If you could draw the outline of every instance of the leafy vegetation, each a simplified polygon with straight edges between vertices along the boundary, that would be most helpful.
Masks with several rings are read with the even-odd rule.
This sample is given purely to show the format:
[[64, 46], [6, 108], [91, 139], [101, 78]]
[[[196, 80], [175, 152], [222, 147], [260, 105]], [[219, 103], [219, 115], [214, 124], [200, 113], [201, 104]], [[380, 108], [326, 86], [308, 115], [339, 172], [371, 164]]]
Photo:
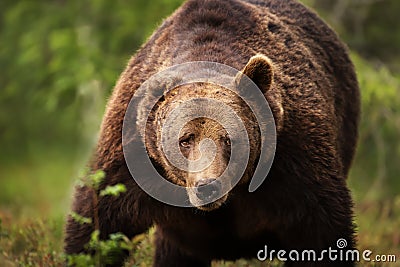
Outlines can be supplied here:
[[352, 169], [351, 176], [351, 182], [355, 190], [360, 197], [370, 199], [386, 199], [391, 198], [399, 194], [400, 190], [400, 182], [398, 178], [400, 171], [400, 167], [397, 160], [400, 155], [400, 112], [400, 99], [399, 95], [400, 91], [400, 76], [393, 75], [389, 69], [381, 64], [376, 65], [370, 64], [358, 56], [354, 55], [353, 60], [356, 64], [362, 99], [362, 115], [360, 129], [359, 144], [355, 162]]
[[398, 72], [400, 68], [398, 57], [400, 49], [400, 29], [397, 16], [400, 5], [400, 1], [390, 0], [362, 0], [358, 1], [338, 0], [327, 0], [321, 1], [311, 0], [310, 2], [329, 22], [332, 26], [340, 32], [352, 49], [356, 50], [365, 58], [379, 62], [384, 62], [390, 67]]
[[86, 186], [93, 189], [94, 208], [95, 207], [93, 219], [91, 218], [84, 217], [74, 212], [71, 213], [71, 217], [80, 224], [94, 224], [94, 230], [91, 235], [91, 238], [87, 246], [88, 251], [94, 251], [94, 254], [84, 254], [70, 255], [66, 256], [66, 261], [69, 266], [85, 267], [86, 266], [101, 266], [104, 264], [114, 264], [116, 260], [124, 254], [124, 250], [133, 250], [132, 242], [125, 236], [121, 233], [112, 233], [107, 240], [100, 240], [99, 217], [97, 207], [98, 199], [99, 197], [108, 196], [118, 197], [122, 193], [123, 193], [127, 190], [123, 184], [117, 184], [113, 186], [108, 186], [97, 194], [97, 192], [101, 183], [105, 177], [105, 173], [101, 170], [91, 174], [86, 173], [80, 182]]
[[[179, 6], [182, 0], [136, 0], [50, 1], [0, 1], [0, 63], [2, 70], [0, 77], [0, 144], [2, 151], [0, 158], [0, 266], [63, 266], [66, 259], [62, 252], [63, 224], [69, 206], [73, 183], [86, 162], [95, 141], [93, 137], [98, 129], [107, 97], [128, 59], [145, 40], [161, 20]], [[355, 206], [359, 248], [382, 254], [396, 254], [400, 259], [400, 182], [398, 178], [400, 151], [400, 84], [399, 23], [397, 17], [400, 2], [395, 0], [369, 0], [361, 1], [329, 0], [323, 1], [303, 0], [309, 5], [317, 9], [350, 45], [357, 70], [362, 93], [362, 114], [359, 145], [349, 182], [355, 197]], [[150, 266], [152, 261], [154, 228], [148, 233], [129, 241], [117, 233], [104, 241], [98, 240], [98, 232], [94, 232], [90, 245], [102, 253], [123, 248], [132, 248], [133, 254], [125, 266]], [[216, 262], [213, 266], [267, 266], [271, 264], [240, 260], [236, 262]], [[96, 257], [81, 255], [69, 260], [88, 265], [96, 265]], [[125, 192], [123, 186], [109, 187], [103, 194], [119, 196]], [[102, 172], [91, 176], [91, 186], [96, 188], [103, 177]], [[75, 219], [84, 223], [95, 223], [74, 213]], [[359, 266], [397, 266], [389, 263], [383, 264], [373, 263]]]

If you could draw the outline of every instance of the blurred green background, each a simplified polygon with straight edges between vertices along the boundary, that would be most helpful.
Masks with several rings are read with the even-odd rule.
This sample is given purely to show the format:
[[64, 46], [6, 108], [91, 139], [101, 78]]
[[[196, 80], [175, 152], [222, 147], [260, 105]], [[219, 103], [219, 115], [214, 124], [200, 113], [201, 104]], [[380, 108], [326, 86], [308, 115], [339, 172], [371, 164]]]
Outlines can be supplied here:
[[[91, 0], [16, 1], [2, 0], [0, 6], [0, 143], [1, 150], [0, 159], [0, 266], [41, 266], [62, 264], [61, 246], [63, 221], [69, 207], [73, 184], [86, 162], [94, 145], [107, 98], [128, 60], [165, 17], [173, 12], [183, 1], [179, 0]], [[377, 253], [396, 254], [400, 263], [400, 52], [400, 0], [327, 0], [321, 1], [303, 0], [305, 4], [315, 9], [338, 33], [349, 46], [356, 66], [362, 94], [362, 117], [358, 150], [349, 181], [355, 199], [360, 248], [368, 248]], [[151, 260], [151, 236], [141, 244], [143, 250], [131, 260], [132, 264], [143, 262], [138, 266], [147, 266]], [[254, 266], [244, 262], [224, 264], [228, 266]]]

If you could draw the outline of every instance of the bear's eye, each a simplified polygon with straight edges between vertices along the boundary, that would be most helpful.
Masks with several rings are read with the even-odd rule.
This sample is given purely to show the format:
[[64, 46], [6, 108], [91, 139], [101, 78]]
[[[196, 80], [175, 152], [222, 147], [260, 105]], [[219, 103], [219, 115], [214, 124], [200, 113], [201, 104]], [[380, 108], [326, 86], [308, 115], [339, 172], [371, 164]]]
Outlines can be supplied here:
[[229, 136], [227, 135], [228, 136], [224, 136], [222, 139], [222, 140], [224, 144], [224, 145], [229, 146], [231, 146], [231, 140]]
[[231, 141], [230, 138], [226, 138], [224, 142], [226, 144], [224, 145], [230, 146], [231, 145]]
[[180, 146], [186, 148], [190, 147], [190, 142], [185, 140], [181, 140], [183, 141], [180, 141]]
[[179, 141], [179, 145], [184, 148], [190, 148], [192, 144], [193, 136], [194, 135], [189, 135], [189, 137], [184, 138]]

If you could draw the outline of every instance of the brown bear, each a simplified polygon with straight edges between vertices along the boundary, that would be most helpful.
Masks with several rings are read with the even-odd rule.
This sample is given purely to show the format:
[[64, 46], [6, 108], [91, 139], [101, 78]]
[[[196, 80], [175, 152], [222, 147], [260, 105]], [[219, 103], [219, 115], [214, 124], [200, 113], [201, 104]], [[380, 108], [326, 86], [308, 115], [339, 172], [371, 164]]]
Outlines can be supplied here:
[[[108, 238], [109, 234], [120, 232], [131, 238], [146, 231], [151, 225], [156, 225], [154, 266], [210, 266], [212, 259], [232, 260], [266, 256], [265, 247], [270, 251], [287, 251], [277, 259], [286, 258], [286, 266], [354, 266], [354, 260], [329, 257], [330, 248], [346, 252], [355, 248], [352, 200], [346, 182], [356, 145], [359, 114], [359, 91], [355, 73], [346, 48], [331, 29], [314, 13], [295, 0], [188, 0], [170, 17], [160, 27], [130, 61], [115, 87], [106, 110], [96, 151], [91, 166], [92, 171], [103, 170], [107, 176], [99, 189], [122, 182], [128, 190], [118, 197], [99, 196], [97, 206], [101, 238]], [[266, 179], [255, 192], [248, 192], [249, 184], [260, 156], [261, 131], [253, 112], [238, 95], [220, 86], [201, 82], [183, 85], [166, 92], [153, 108], [146, 121], [145, 145], [152, 163], [160, 174], [168, 181], [186, 188], [191, 207], [178, 207], [163, 203], [144, 192], [133, 178], [125, 160], [122, 134], [125, 114], [132, 97], [141, 85], [153, 75], [174, 65], [197, 61], [217, 62], [240, 70], [256, 84], [270, 106], [276, 124], [276, 149], [273, 163]], [[227, 167], [232, 156], [230, 148], [235, 141], [221, 123], [207, 117], [195, 119], [184, 125], [178, 136], [179, 150], [186, 159], [193, 160], [198, 159], [201, 142], [206, 138], [214, 144], [211, 165], [198, 172], [180, 170], [167, 160], [161, 147], [160, 132], [168, 116], [177, 105], [195, 98], [207, 98], [229, 105], [242, 121], [249, 138], [250, 151], [246, 168], [237, 184], [229, 192], [223, 193], [224, 185], [218, 178]], [[65, 250], [67, 254], [83, 253], [94, 228], [92, 224], [80, 224], [69, 217], [66, 227]], [[79, 185], [76, 189], [73, 212], [92, 219], [94, 210], [93, 189]], [[287, 256], [293, 251], [314, 250], [317, 254], [317, 260], [302, 260]], [[348, 244], [339, 246], [336, 241], [344, 239]], [[123, 257], [116, 265], [124, 263]], [[204, 199], [213, 199], [205, 204]]]

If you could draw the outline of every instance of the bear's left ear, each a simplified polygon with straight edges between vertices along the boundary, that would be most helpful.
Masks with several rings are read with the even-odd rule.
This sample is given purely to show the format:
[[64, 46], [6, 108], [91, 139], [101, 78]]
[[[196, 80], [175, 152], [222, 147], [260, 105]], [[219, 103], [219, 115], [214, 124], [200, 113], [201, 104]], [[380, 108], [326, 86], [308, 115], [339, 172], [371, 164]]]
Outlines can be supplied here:
[[273, 81], [274, 72], [272, 62], [268, 57], [264, 55], [259, 54], [251, 57], [249, 61], [241, 72], [236, 78], [236, 82], [239, 86], [242, 80], [242, 74], [246, 75], [257, 85], [264, 95], [269, 89]]
[[276, 88], [271, 88], [273, 82], [275, 69], [271, 60], [267, 56], [259, 54], [251, 57], [249, 61], [241, 72], [238, 73], [235, 79], [236, 84], [239, 88], [246, 89], [249, 81], [248, 79], [243, 78], [244, 74], [250, 78], [259, 88], [267, 100], [272, 112], [274, 116], [276, 128], [278, 134], [283, 127], [284, 111], [282, 103], [282, 97], [279, 90], [276, 90]]

